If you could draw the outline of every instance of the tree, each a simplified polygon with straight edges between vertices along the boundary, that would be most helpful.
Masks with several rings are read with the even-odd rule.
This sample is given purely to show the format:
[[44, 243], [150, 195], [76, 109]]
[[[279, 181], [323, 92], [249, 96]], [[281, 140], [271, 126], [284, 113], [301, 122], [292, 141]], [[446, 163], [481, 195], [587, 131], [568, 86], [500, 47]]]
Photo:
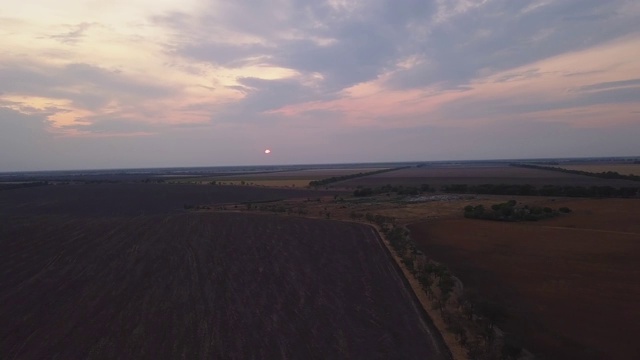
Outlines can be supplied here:
[[485, 212], [485, 209], [483, 205], [478, 205], [474, 207], [473, 212], [474, 216], [477, 218], [479, 218], [483, 216]]
[[441, 312], [449, 299], [452, 291], [455, 285], [455, 282], [452, 276], [447, 272], [441, 276], [438, 283], [438, 287], [441, 293]]
[[487, 320], [489, 329], [493, 330], [494, 325], [501, 322], [507, 318], [507, 313], [505, 308], [501, 305], [495, 302], [484, 300], [476, 304], [477, 313], [481, 316]]
[[521, 340], [517, 338], [510, 334], [505, 334], [504, 341], [502, 349], [502, 354], [504, 359], [518, 359], [521, 354], [523, 349], [523, 345]]

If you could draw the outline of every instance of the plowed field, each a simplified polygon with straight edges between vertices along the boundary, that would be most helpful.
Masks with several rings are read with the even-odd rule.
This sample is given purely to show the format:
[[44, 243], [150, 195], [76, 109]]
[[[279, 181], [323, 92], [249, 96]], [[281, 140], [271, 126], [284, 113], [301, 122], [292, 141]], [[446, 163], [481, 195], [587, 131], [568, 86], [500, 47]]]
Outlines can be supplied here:
[[444, 359], [448, 358], [428, 320], [405, 287], [396, 267], [370, 227], [356, 224], [276, 216], [230, 213], [187, 213], [183, 214], [129, 217], [82, 217], [67, 215], [0, 216], [0, 359], [37, 359], [54, 358], [67, 359], [341, 359]]

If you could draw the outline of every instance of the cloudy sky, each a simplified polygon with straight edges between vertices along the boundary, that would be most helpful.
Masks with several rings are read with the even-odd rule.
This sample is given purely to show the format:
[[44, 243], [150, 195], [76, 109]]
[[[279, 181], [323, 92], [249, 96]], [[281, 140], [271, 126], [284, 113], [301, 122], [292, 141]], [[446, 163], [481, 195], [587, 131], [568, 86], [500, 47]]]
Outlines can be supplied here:
[[476, 0], [269, 0], [110, 0], [3, 0], [0, 22], [0, 171], [57, 169], [432, 160], [640, 155], [640, 2], [636, 0]]

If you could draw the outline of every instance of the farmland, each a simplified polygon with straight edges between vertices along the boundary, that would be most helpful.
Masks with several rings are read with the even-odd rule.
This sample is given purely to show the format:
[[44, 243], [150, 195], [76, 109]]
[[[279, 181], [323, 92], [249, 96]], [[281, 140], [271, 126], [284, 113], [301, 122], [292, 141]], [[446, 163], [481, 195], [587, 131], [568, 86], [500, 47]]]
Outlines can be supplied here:
[[594, 173], [611, 172], [616, 172], [623, 175], [636, 175], [640, 176], [640, 164], [568, 164], [564, 165], [554, 166], [556, 167], [569, 170], [573, 170], [584, 171]]
[[290, 217], [229, 212], [183, 212], [180, 204], [187, 201], [216, 204], [301, 196], [320, 192], [240, 188], [229, 187], [144, 184], [105, 184], [93, 185], [48, 186], [0, 192], [0, 354], [2, 358], [275, 358], [415, 358], [447, 359], [449, 355], [428, 319], [407, 289], [400, 273], [370, 226]]
[[[231, 181], [246, 181], [243, 187], [177, 183], [153, 183], [144, 179], [102, 183], [33, 186], [0, 191], [0, 354], [28, 358], [58, 353], [62, 357], [135, 358], [174, 357], [403, 358], [449, 356], [424, 307], [458, 360], [464, 352], [435, 299], [427, 296], [399, 253], [392, 253], [407, 278], [403, 278], [370, 226], [309, 218], [377, 223], [377, 216], [411, 229], [411, 237], [426, 257], [446, 265], [464, 284], [464, 288], [502, 306], [510, 316], [498, 325], [532, 352], [550, 359], [577, 358], [635, 358], [640, 353], [629, 334], [638, 333], [640, 292], [636, 281], [640, 273], [640, 226], [635, 212], [639, 199], [601, 199], [479, 194], [431, 193], [449, 184], [509, 184], [601, 186], [638, 186], [637, 182], [589, 177], [552, 171], [476, 163], [464, 166], [447, 164], [403, 169], [329, 184], [316, 189], [247, 186], [249, 175], [257, 181], [299, 181], [302, 173], [323, 173], [318, 178], [343, 175], [351, 169], [295, 170], [223, 176]], [[573, 209], [573, 213], [534, 223], [502, 223], [462, 218], [462, 209], [468, 205], [501, 203], [512, 199], [529, 206]], [[432, 185], [420, 195], [391, 191], [378, 192], [368, 196], [351, 196], [357, 186], [387, 185]], [[462, 303], [453, 297], [444, 313], [455, 315]], [[409, 283], [423, 306], [406, 290]]]
[[548, 185], [595, 186], [637, 186], [636, 182], [625, 180], [603, 179], [593, 178], [588, 176], [569, 174], [543, 170], [511, 167], [506, 165], [436, 166], [431, 167], [409, 168], [335, 183], [332, 187], [337, 188], [355, 188], [359, 186], [370, 187], [382, 186], [388, 184], [418, 186], [422, 184], [427, 184], [438, 187], [453, 184], [468, 184], [472, 185], [489, 184], [530, 184], [535, 186]]
[[168, 213], [182, 210], [185, 204], [215, 204], [270, 201], [291, 198], [305, 198], [337, 193], [332, 192], [308, 190], [256, 188], [245, 186], [223, 186], [177, 184], [173, 185], [165, 184], [118, 183], [114, 184], [54, 185], [34, 187], [0, 192], [0, 214], [70, 214], [78, 216], [131, 216]]
[[447, 264], [463, 282], [468, 290], [476, 291], [485, 297], [502, 304], [511, 317], [503, 324], [505, 330], [522, 338], [526, 347], [546, 359], [578, 358], [583, 359], [631, 359], [640, 357], [640, 349], [634, 335], [640, 333], [640, 285], [637, 280], [640, 275], [640, 226], [635, 210], [640, 203], [636, 200], [608, 199], [551, 200], [521, 198], [520, 200], [551, 206], [567, 206], [574, 210], [571, 215], [535, 223], [504, 223], [460, 218], [458, 215], [411, 224], [412, 236], [430, 257]]
[[386, 168], [366, 168], [328, 168], [327, 169], [317, 168], [263, 173], [220, 176], [210, 176], [186, 178], [175, 180], [175, 182], [182, 183], [189, 183], [204, 184], [212, 182], [225, 185], [243, 185], [273, 187], [295, 187], [299, 188], [308, 186], [311, 181], [332, 177], [349, 175], [385, 169]]
[[[429, 194], [418, 196], [404, 196], [380, 194], [371, 197], [326, 199], [322, 202], [286, 200], [266, 209], [289, 208], [316, 217], [342, 219], [364, 218], [365, 214], [394, 218], [397, 224], [409, 225], [411, 237], [426, 256], [447, 266], [464, 283], [464, 288], [480, 298], [499, 304], [509, 314], [507, 321], [498, 325], [527, 349], [545, 359], [578, 358], [582, 359], [637, 358], [640, 350], [633, 338], [640, 330], [640, 309], [636, 304], [640, 302], [640, 287], [637, 282], [640, 271], [640, 225], [636, 210], [640, 204], [639, 199], [603, 199], [482, 195]], [[533, 223], [507, 223], [463, 218], [462, 209], [468, 205], [503, 203], [511, 199], [530, 206], [573, 209], [571, 213]], [[446, 333], [446, 325], [439, 324], [441, 330]], [[431, 314], [438, 323], [438, 314]]]
[[365, 167], [361, 168], [344, 168], [308, 169], [292, 171], [286, 171], [263, 174], [259, 174], [247, 175], [248, 178], [254, 177], [265, 178], [293, 178], [302, 177], [316, 180], [330, 177], [348, 175], [368, 172], [385, 169], [386, 168], [378, 168]]

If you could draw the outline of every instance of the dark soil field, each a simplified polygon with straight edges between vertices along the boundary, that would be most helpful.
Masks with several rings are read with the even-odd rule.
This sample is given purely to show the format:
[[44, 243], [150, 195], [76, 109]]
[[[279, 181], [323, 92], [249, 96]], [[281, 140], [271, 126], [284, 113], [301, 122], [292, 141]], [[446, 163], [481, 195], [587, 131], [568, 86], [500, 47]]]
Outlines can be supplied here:
[[[440, 345], [439, 336], [407, 290], [397, 269], [371, 227], [357, 224], [277, 216], [234, 213], [187, 213], [168, 215], [118, 217], [63, 215], [7, 215], [7, 195], [3, 194], [4, 214], [0, 216], [0, 359], [118, 359], [406, 359], [448, 359], [448, 352]], [[57, 194], [57, 200], [43, 199], [38, 214], [71, 207], [72, 199], [90, 202], [80, 210], [91, 211], [90, 206], [101, 207], [106, 198], [85, 198], [94, 192], [75, 194], [71, 192]], [[27, 193], [13, 192], [26, 203]], [[119, 215], [121, 207], [107, 207]]]
[[62, 185], [52, 185], [0, 191], [0, 215], [37, 214], [70, 214], [78, 216], [131, 216], [168, 213], [183, 210], [185, 204], [195, 205], [206, 204], [220, 204], [236, 202], [255, 202], [295, 198], [314, 197], [333, 194], [336, 192], [305, 190], [260, 188], [245, 186], [227, 186], [172, 184], [118, 183], [114, 184]]
[[[446, 218], [410, 225], [413, 237], [430, 257], [447, 265], [463, 282], [466, 289], [474, 289], [483, 296], [502, 304], [511, 316], [503, 325], [503, 329], [522, 338], [526, 348], [545, 359], [640, 359], [640, 347], [637, 337], [640, 331], [640, 223], [637, 211], [640, 201], [635, 199], [547, 199], [544, 205], [554, 207], [567, 206], [574, 210], [572, 214], [558, 218], [532, 223], [508, 223], [458, 218]], [[541, 202], [540, 198], [530, 198], [531, 202]]]
[[637, 182], [626, 180], [603, 179], [580, 175], [569, 174], [552, 171], [505, 166], [470, 166], [466, 165], [458, 167], [454, 166], [411, 168], [378, 174], [339, 182], [331, 185], [335, 188], [354, 188], [358, 186], [374, 187], [388, 184], [397, 185], [415, 185], [427, 184], [434, 186], [438, 186], [454, 184], [467, 184], [471, 185], [490, 184], [528, 184], [536, 186], [551, 185], [596, 186], [612, 186], [616, 187], [629, 186], [638, 186]]

